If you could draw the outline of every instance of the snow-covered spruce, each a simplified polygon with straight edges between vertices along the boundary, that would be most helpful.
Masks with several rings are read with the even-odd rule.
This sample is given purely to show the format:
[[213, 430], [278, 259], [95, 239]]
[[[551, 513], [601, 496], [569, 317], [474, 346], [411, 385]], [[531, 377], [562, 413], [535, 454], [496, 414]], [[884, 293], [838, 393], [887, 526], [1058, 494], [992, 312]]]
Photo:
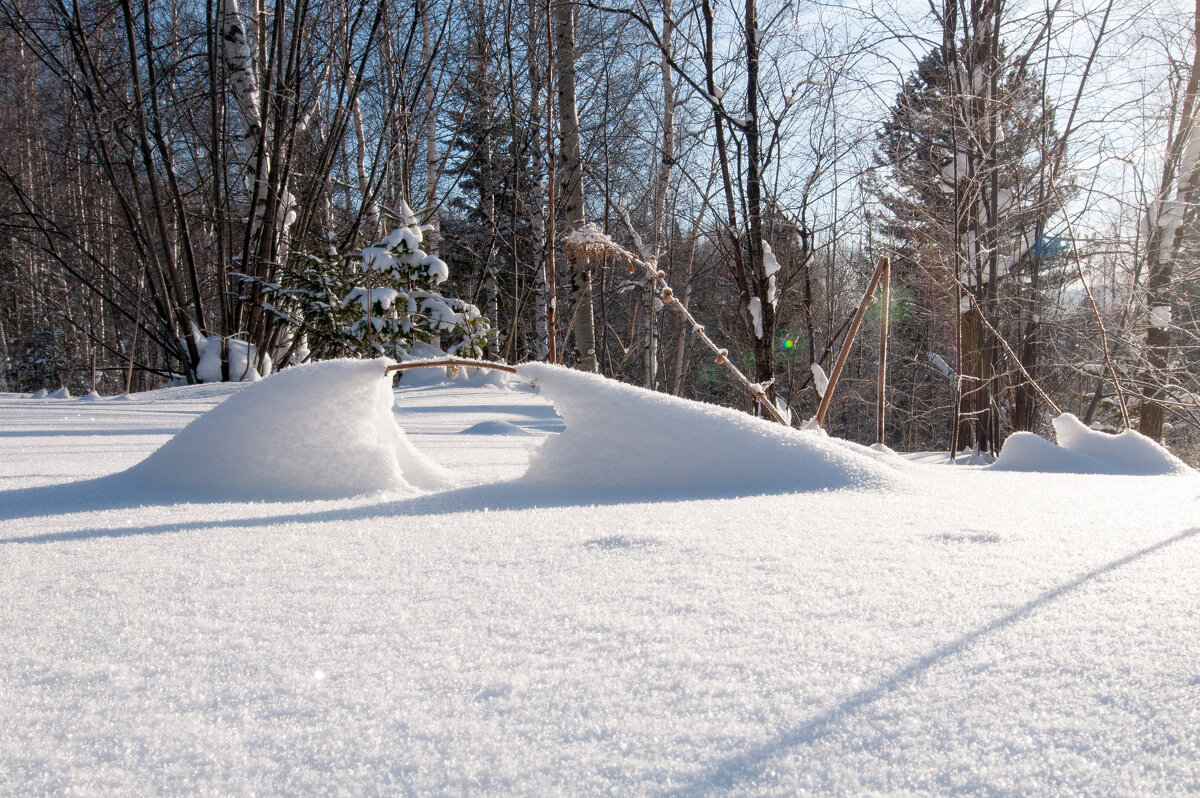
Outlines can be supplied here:
[[331, 249], [321, 257], [309, 257], [300, 271], [290, 273], [290, 296], [299, 299], [301, 310], [295, 322], [308, 337], [310, 347], [316, 357], [367, 356], [403, 357], [418, 342], [436, 344], [449, 354], [480, 358], [490, 329], [487, 319], [470, 303], [442, 295], [436, 288], [449, 277], [449, 266], [441, 259], [420, 249], [427, 226], [421, 225], [415, 213], [402, 201], [400, 211], [401, 225], [377, 242], [361, 250], [343, 254]]

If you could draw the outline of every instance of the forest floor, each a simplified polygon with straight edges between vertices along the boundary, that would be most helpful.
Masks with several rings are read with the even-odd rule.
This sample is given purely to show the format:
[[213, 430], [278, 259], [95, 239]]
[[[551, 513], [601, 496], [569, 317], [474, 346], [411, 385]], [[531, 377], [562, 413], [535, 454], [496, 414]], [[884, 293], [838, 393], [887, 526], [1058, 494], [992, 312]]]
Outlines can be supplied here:
[[[770, 794], [896, 792], [1007, 794], [1136, 794], [1200, 789], [1200, 477], [1041, 473], [1027, 455], [1015, 471], [906, 462], [867, 450], [813, 449], [854, 479], [797, 478], [792, 492], [774, 471], [808, 463], [766, 459], [765, 473], [709, 484], [702, 474], [724, 466], [696, 448], [713, 442], [744, 473], [736, 436], [711, 438], [704, 423], [669, 404], [652, 423], [616, 434], [617, 444], [664, 429], [651, 453], [590, 449], [599, 436], [569, 438], [600, 405], [637, 413], [636, 391], [587, 404], [545, 372], [551, 403], [517, 381], [438, 382], [396, 389], [394, 416], [414, 449], [451, 471], [451, 485], [320, 500], [182, 501], [107, 478], [143, 460], [188, 423], [239, 391], [235, 386], [175, 387], [125, 400], [0, 398], [0, 794], [390, 794], [465, 793]], [[605, 475], [594, 488], [566, 477], [591, 470]], [[685, 477], [658, 479], [672, 461]]]

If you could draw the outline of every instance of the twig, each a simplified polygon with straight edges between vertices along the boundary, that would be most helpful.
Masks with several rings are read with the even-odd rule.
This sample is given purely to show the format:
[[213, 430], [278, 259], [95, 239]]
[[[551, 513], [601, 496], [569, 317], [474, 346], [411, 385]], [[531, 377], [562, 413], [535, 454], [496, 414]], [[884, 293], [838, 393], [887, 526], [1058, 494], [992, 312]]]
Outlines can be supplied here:
[[[596, 230], [589, 230], [585, 240], [581, 237], [576, 244], [592, 249], [605, 249], [625, 258], [632, 274], [635, 266], [642, 268], [652, 280], [660, 299], [665, 306], [672, 306], [692, 326], [693, 334], [705, 344], [716, 357], [716, 362], [725, 366], [762, 407], [766, 408], [776, 422], [790, 427], [788, 420], [766, 395], [766, 385], [752, 382], [730, 361], [728, 351], [718, 346], [708, 335], [705, 329], [675, 296], [674, 291], [665, 280], [665, 273], [659, 270], [654, 260], [647, 261], [613, 242], [608, 236]], [[596, 253], [588, 251], [589, 256]]]
[[473, 367], [491, 369], [516, 374], [516, 369], [512, 366], [505, 364], [465, 358], [450, 357], [430, 360], [415, 360], [388, 366], [385, 370], [385, 375], [414, 368], [437, 367]]

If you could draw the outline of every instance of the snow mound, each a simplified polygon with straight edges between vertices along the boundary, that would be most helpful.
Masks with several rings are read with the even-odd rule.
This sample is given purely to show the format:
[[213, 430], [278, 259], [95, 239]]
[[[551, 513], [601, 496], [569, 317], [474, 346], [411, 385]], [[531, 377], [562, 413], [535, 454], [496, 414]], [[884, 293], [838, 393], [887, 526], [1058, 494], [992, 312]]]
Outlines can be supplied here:
[[154, 453], [122, 475], [140, 490], [158, 490], [176, 499], [223, 500], [278, 500], [343, 497], [380, 491], [411, 492], [415, 488], [433, 488], [447, 485], [447, 472], [414, 449], [395, 422], [392, 411], [394, 397], [384, 371], [388, 361], [380, 360], [336, 360], [290, 368], [245, 388], [195, 420]]
[[1063, 414], [1053, 420], [1058, 446], [1030, 432], [1016, 432], [1007, 439], [999, 456], [991, 468], [999, 470], [1083, 474], [1130, 475], [1165, 475], [1195, 473], [1188, 466], [1157, 443], [1132, 429], [1113, 435], [1090, 429], [1072, 414]]
[[64, 386], [53, 392], [48, 394], [48, 398], [55, 399], [66, 399], [73, 398], [68, 388]]
[[565, 423], [565, 431], [549, 438], [533, 454], [525, 479], [531, 482], [633, 496], [725, 496], [834, 489], [875, 489], [895, 487], [904, 481], [905, 462], [817, 432], [794, 430], [733, 410], [674, 397], [589, 374], [542, 363], [519, 364], [517, 374], [532, 381], [540, 394], [549, 399]]
[[504, 420], [492, 420], [478, 423], [466, 429], [462, 430], [460, 434], [483, 435], [527, 436], [531, 433], [512, 423]]

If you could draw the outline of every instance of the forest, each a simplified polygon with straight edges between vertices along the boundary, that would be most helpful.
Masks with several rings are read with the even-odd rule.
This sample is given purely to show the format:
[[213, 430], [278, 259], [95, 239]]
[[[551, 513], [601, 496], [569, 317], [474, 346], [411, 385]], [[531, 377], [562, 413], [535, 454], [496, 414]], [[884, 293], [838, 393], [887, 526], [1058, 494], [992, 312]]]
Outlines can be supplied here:
[[1194, 465], [1200, 461], [1200, 268], [1196, 203], [1199, 181], [1200, 5], [1144, 0], [941, 0], [833, 5], [799, 0], [242, 0], [6, 0], [0, 7], [0, 391], [120, 394], [179, 384], [254, 379], [294, 364], [340, 357], [416, 358], [437, 350], [490, 361], [553, 361], [674, 395], [738, 408], [797, 426], [817, 415], [832, 435], [898, 449], [996, 452], [1013, 431], [1049, 432], [1051, 418], [1069, 411], [1097, 430], [1138, 429]]

